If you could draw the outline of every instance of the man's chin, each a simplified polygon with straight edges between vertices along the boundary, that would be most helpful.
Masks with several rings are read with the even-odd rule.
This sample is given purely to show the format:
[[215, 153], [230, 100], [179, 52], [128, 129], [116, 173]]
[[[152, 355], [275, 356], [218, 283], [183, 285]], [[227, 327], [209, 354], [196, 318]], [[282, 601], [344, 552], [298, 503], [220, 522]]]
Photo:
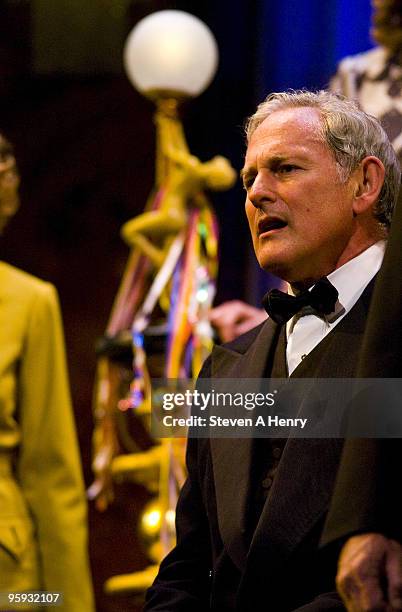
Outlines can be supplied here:
[[292, 275], [291, 272], [291, 268], [288, 262], [281, 258], [276, 258], [271, 255], [266, 254], [262, 254], [257, 256], [257, 260], [261, 268], [266, 272], [274, 275], [286, 281], [288, 277]]

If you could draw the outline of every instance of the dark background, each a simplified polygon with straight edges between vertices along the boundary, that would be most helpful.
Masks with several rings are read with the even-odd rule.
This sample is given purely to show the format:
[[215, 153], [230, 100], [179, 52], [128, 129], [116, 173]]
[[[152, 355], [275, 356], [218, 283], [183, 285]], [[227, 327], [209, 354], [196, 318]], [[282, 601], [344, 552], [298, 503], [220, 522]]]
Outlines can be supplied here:
[[[182, 8], [202, 18], [214, 32], [220, 49], [220, 64], [216, 78], [206, 92], [183, 108], [183, 119], [191, 151], [204, 160], [221, 153], [239, 170], [244, 149], [241, 127], [245, 118], [268, 92], [289, 87], [325, 87], [340, 57], [369, 48], [369, 0], [309, 0], [299, 1], [238, 0], [171, 2], [157, 0], [0, 0], [0, 128], [14, 144], [22, 178], [21, 209], [0, 241], [0, 258], [57, 285], [63, 312], [73, 398], [87, 484], [91, 483], [90, 458], [92, 424], [91, 399], [95, 363], [94, 346], [96, 338], [102, 335], [128, 253], [118, 234], [123, 221], [141, 212], [154, 180], [154, 135], [151, 104], [133, 89], [122, 70], [121, 57], [124, 41], [131, 28], [146, 14], [165, 8]], [[128, 599], [103, 596], [102, 583], [111, 575], [139, 570], [148, 564], [136, 535], [136, 518], [150, 496], [143, 487], [125, 484], [118, 487], [115, 504], [103, 515], [90, 508], [90, 547], [99, 612], [114, 612], [137, 608]], [[213, 198], [221, 229], [220, 268], [217, 302], [236, 297], [246, 297], [257, 304], [264, 282], [252, 261], [249, 238], [243, 214], [243, 194], [238, 184], [231, 192]]]

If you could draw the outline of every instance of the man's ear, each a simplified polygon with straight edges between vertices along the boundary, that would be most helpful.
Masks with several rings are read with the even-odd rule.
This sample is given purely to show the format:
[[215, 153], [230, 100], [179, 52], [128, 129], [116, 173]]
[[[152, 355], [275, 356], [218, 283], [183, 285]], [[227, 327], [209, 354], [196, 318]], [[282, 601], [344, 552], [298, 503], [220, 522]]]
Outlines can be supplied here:
[[355, 189], [353, 207], [353, 211], [356, 216], [372, 208], [377, 201], [383, 185], [385, 176], [385, 169], [381, 160], [374, 156], [367, 156], [360, 163], [354, 174], [355, 184]]

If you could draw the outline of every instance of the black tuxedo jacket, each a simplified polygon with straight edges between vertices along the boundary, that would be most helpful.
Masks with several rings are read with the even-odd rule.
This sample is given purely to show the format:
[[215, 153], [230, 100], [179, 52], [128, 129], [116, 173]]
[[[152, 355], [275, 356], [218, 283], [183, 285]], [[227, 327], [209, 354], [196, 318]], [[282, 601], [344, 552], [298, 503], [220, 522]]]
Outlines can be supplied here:
[[[250, 476], [253, 439], [189, 439], [187, 452], [188, 478], [180, 495], [177, 510], [177, 545], [162, 563], [158, 576], [147, 595], [146, 612], [196, 612], [211, 610], [218, 612], [270, 612], [297, 610], [307, 612], [344, 609], [334, 589], [335, 559], [316, 550], [330, 500], [343, 443], [338, 439], [288, 439], [273, 484], [254, 533], [248, 530], [248, 516], [250, 512]], [[302, 362], [291, 376], [328, 378], [353, 376], [363, 334], [371, 290], [370, 285], [351, 311]], [[217, 346], [203, 368], [200, 376], [226, 378], [248, 378], [263, 377], [268, 353], [277, 330], [276, 324], [269, 320], [228, 345]]]

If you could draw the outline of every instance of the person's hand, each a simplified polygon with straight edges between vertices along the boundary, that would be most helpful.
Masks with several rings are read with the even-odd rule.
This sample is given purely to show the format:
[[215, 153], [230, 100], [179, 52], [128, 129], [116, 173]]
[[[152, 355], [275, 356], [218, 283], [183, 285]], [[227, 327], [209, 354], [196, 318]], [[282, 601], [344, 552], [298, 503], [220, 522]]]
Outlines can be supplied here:
[[267, 319], [267, 314], [263, 309], [259, 309], [249, 305], [244, 302], [237, 300], [232, 300], [224, 303], [212, 309], [209, 316], [211, 323], [217, 331], [220, 338], [223, 342], [228, 342], [243, 334]]
[[378, 533], [368, 533], [351, 537], [346, 543], [341, 552], [340, 556], [336, 581], [338, 590], [344, 602], [348, 612], [392, 612], [402, 610], [402, 548], [401, 544]]

